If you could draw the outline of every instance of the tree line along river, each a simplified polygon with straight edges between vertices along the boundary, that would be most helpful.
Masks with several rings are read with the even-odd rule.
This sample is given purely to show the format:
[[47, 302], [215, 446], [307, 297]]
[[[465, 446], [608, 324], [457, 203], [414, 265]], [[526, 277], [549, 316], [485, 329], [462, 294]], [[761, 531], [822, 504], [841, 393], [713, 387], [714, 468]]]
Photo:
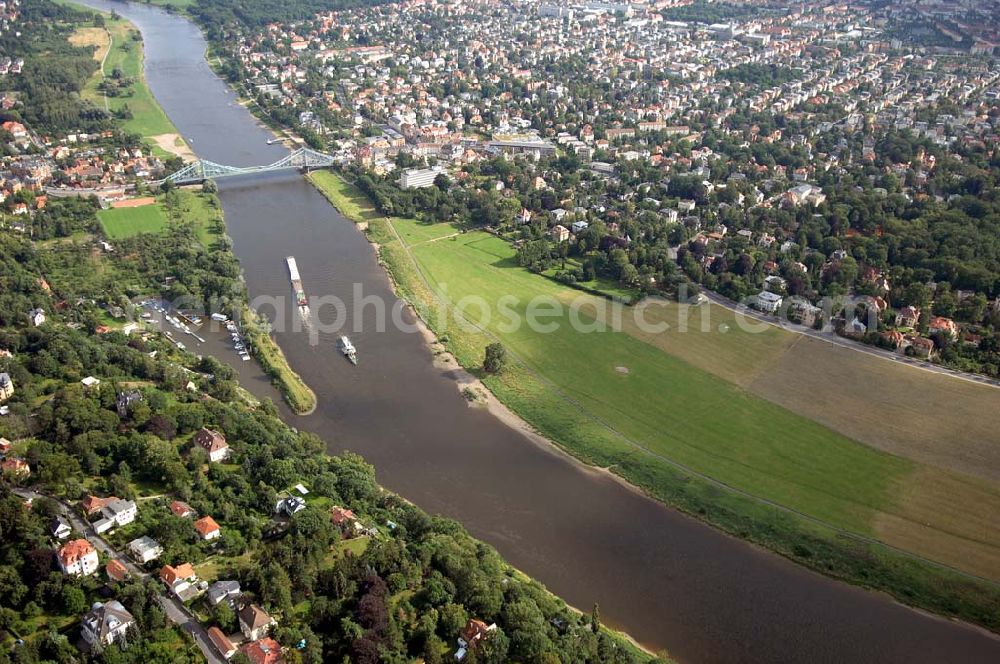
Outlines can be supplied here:
[[[375, 464], [380, 481], [428, 511], [454, 517], [517, 566], [584, 611], [599, 601], [603, 618], [653, 649], [664, 649], [681, 662], [1000, 662], [1000, 641], [986, 631], [919, 613], [881, 596], [822, 577], [645, 498], [602, 473], [588, 470], [551, 448], [538, 445], [484, 411], [468, 406], [448, 372], [435, 366], [421, 336], [388, 326], [383, 332], [374, 330], [375, 309], [366, 307], [360, 333], [349, 331], [361, 361], [355, 368], [337, 352], [335, 334], [321, 334], [314, 345], [307, 330], [292, 330], [293, 305], [283, 312], [285, 326], [275, 335], [293, 367], [315, 391], [320, 405], [314, 414], [300, 419], [281, 406], [287, 422], [329, 440], [331, 453], [350, 448]], [[241, 262], [251, 296], [290, 296], [286, 256], [295, 256], [308, 295], [338, 295], [352, 312], [356, 291], [394, 303], [390, 283], [367, 239], [297, 173], [287, 172], [220, 180], [220, 193], [235, 252]], [[173, 122], [200, 158], [235, 166], [269, 164], [288, 153], [259, 124], [205, 62], [206, 42], [193, 23], [149, 5], [86, 0], [82, 4], [123, 15], [137, 25], [144, 37], [148, 85]], [[278, 402], [279, 397], [254, 362], [241, 363], [221, 336], [208, 339], [205, 350], [233, 363], [247, 389]]]

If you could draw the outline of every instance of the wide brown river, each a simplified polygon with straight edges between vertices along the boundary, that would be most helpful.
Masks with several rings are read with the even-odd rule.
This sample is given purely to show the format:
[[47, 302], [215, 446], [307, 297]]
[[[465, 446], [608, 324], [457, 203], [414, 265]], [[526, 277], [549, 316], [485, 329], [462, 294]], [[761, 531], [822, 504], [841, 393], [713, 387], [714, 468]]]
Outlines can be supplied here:
[[[420, 336], [390, 327], [382, 333], [371, 328], [375, 310], [368, 307], [362, 333], [350, 333], [361, 357], [356, 368], [336, 352], [331, 334], [312, 346], [305, 332], [278, 332], [277, 337], [293, 366], [316, 391], [320, 405], [313, 415], [298, 418], [281, 409], [290, 425], [322, 435], [334, 453], [350, 448], [375, 464], [381, 482], [427, 510], [459, 519], [473, 534], [491, 543], [511, 562], [584, 611], [599, 601], [603, 617], [651, 648], [664, 649], [681, 662], [1000, 662], [1000, 640], [985, 631], [919, 613], [881, 596], [825, 578], [664, 507], [531, 441], [481, 410], [468, 407], [449, 376], [436, 368]], [[388, 280], [367, 240], [298, 174], [287, 172], [234, 178], [220, 182], [227, 223], [252, 296], [290, 294], [285, 256], [295, 255], [308, 295], [337, 295], [351, 308], [356, 283], [364, 293], [395, 301]], [[189, 22], [150, 6], [86, 0], [87, 5], [124, 15], [142, 30], [146, 47], [146, 70], [153, 93], [200, 157], [228, 165], [268, 164], [288, 153], [284, 148], [265, 144], [269, 136], [206, 65], [203, 35]], [[254, 362], [240, 362], [219, 336], [211, 336], [200, 352], [212, 352], [235, 364], [245, 385], [260, 396], [277, 397]]]

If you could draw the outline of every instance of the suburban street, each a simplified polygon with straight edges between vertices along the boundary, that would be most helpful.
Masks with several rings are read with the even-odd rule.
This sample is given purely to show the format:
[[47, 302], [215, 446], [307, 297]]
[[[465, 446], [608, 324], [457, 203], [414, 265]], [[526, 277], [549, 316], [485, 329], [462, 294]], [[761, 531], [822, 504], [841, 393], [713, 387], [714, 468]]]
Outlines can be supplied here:
[[908, 365], [914, 368], [988, 386], [1000, 388], [1000, 380], [994, 379], [984, 376], [955, 370], [915, 358], [909, 357], [880, 348], [853, 341], [839, 336], [833, 331], [817, 330], [783, 321], [777, 317], [760, 312], [713, 292], [704, 289], [700, 291], [709, 300], [754, 321], [774, 326], [790, 332], [803, 335], [853, 351], [863, 353], [889, 361]]
[[[59, 500], [31, 490], [22, 488], [16, 488], [12, 491], [20, 497], [33, 500], [44, 497], [53, 498], [59, 506], [61, 514], [68, 520], [75, 531], [85, 535], [89, 542], [101, 553], [122, 563], [134, 577], [146, 579], [152, 575], [137, 566], [124, 554], [115, 549], [105, 540], [94, 532], [89, 523], [85, 522], [70, 506]], [[209, 641], [206, 629], [196, 621], [179, 600], [160, 594], [159, 600], [169, 620], [192, 636], [209, 664], [226, 664], [226, 660], [222, 658]]]

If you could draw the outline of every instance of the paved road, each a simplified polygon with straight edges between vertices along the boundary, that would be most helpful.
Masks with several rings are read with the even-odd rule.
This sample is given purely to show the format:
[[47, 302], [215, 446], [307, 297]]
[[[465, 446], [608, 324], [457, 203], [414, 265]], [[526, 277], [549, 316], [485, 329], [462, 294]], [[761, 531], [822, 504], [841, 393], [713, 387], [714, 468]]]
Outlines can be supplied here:
[[[220, 656], [208, 639], [207, 631], [190, 613], [178, 599], [159, 594], [158, 599], [168, 617], [173, 623], [192, 636], [209, 664], [226, 664], [226, 660]], [[126, 556], [114, 548], [103, 538], [67, 504], [56, 499], [61, 514], [69, 521], [76, 532], [84, 534], [94, 547], [109, 558], [120, 561], [133, 576], [140, 578], [149, 578], [150, 574], [136, 565]], [[26, 499], [38, 499], [44, 495], [24, 488], [14, 488], [14, 493]]]
[[1000, 388], [1000, 380], [994, 379], [981, 375], [958, 371], [922, 360], [901, 355], [894, 352], [841, 337], [831, 330], [816, 330], [784, 321], [775, 316], [762, 313], [710, 291], [702, 289], [701, 292], [712, 302], [738, 313], [743, 316], [754, 321], [774, 326], [788, 331], [806, 336], [856, 352], [864, 353], [884, 360], [908, 365], [914, 368], [992, 387]]

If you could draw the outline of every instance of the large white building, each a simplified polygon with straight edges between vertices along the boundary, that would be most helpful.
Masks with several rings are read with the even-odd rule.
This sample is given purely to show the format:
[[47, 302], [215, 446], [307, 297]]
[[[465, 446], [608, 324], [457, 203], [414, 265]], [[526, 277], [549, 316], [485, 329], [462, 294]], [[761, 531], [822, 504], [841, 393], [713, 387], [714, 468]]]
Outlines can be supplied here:
[[134, 501], [121, 499], [114, 499], [106, 504], [102, 509], [102, 518], [93, 523], [95, 531], [99, 534], [104, 533], [114, 528], [124, 526], [134, 522], [137, 514], [137, 506]]
[[767, 313], [775, 313], [781, 306], [783, 299], [781, 295], [766, 290], [761, 292], [757, 295], [756, 302], [756, 308]]
[[434, 182], [438, 175], [444, 173], [444, 169], [436, 166], [432, 168], [422, 169], [407, 169], [402, 171], [399, 180], [399, 186], [404, 189], [419, 188], [424, 188], [433, 186]]
[[95, 603], [92, 610], [85, 615], [81, 622], [81, 634], [85, 641], [98, 650], [117, 642], [124, 643], [127, 631], [135, 622], [133, 617], [120, 602], [113, 600], [105, 604]]
[[60, 570], [67, 575], [82, 576], [87, 576], [94, 573], [98, 569], [99, 561], [96, 549], [86, 539], [78, 539], [65, 544], [58, 552], [57, 559]]

